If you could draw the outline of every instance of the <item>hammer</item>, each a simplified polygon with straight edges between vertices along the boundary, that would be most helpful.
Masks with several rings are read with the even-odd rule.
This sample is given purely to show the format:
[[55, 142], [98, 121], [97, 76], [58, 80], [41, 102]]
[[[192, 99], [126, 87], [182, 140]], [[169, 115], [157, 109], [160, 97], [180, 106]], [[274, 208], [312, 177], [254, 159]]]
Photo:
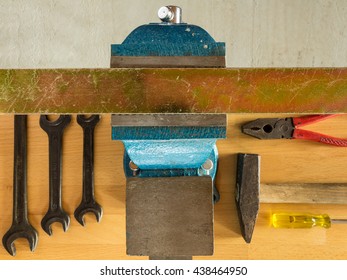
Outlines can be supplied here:
[[347, 204], [347, 184], [323, 183], [289, 184], [260, 184], [260, 156], [256, 154], [238, 154], [237, 161], [236, 193], [235, 197], [241, 230], [242, 235], [247, 243], [251, 242], [252, 237], [259, 209], [259, 203], [310, 203], [333, 204]]

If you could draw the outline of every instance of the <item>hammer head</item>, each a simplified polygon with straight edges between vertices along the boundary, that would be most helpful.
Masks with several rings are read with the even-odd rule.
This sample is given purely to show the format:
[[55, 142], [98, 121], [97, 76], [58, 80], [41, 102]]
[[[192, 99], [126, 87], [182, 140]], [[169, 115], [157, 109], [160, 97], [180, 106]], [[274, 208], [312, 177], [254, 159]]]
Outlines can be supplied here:
[[238, 154], [237, 163], [236, 193], [235, 197], [241, 230], [242, 235], [246, 242], [250, 244], [252, 237], [259, 209], [259, 199], [260, 177], [260, 156], [255, 154]]

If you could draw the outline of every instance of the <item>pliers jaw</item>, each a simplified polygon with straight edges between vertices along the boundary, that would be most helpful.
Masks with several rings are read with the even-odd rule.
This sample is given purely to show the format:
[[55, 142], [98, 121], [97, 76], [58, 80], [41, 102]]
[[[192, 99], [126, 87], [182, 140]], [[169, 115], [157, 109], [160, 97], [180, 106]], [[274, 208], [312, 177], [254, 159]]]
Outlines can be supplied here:
[[243, 133], [256, 138], [261, 139], [281, 139], [283, 138], [288, 139], [292, 138], [295, 127], [293, 123], [293, 118], [263, 118], [261, 119], [257, 119], [248, 123], [244, 124], [241, 129]]

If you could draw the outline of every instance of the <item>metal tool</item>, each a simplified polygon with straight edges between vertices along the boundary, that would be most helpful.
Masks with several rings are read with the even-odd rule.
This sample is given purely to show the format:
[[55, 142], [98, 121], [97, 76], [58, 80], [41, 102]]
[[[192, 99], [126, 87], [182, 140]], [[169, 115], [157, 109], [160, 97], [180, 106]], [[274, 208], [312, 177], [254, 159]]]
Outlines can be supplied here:
[[317, 183], [295, 184], [260, 184], [260, 156], [256, 154], [238, 154], [237, 163], [236, 192], [235, 197], [239, 219], [241, 231], [243, 237], [247, 243], [251, 242], [252, 237], [258, 214], [260, 203], [306, 203], [335, 204], [347, 204], [347, 184], [323, 184]]
[[260, 171], [260, 156], [256, 154], [238, 154], [237, 161], [237, 165], [236, 188], [235, 198], [239, 220], [242, 235], [247, 243], [251, 242], [252, 237], [259, 209], [259, 193]]
[[41, 115], [40, 120], [40, 127], [48, 134], [49, 142], [49, 208], [46, 214], [41, 221], [41, 225], [43, 229], [48, 235], [52, 235], [51, 223], [58, 222], [62, 224], [64, 232], [68, 229], [70, 221], [69, 215], [63, 210], [62, 203], [62, 194], [61, 196], [62, 188], [61, 182], [62, 170], [62, 138], [65, 127], [71, 122], [71, 115], [60, 115], [58, 119], [53, 121], [49, 120], [47, 115]]
[[347, 219], [332, 219], [326, 214], [322, 214], [300, 213], [273, 213], [271, 219], [272, 225], [276, 228], [311, 228], [316, 226], [326, 228], [330, 228], [332, 223], [347, 223]]
[[94, 214], [98, 223], [101, 219], [103, 211], [101, 206], [95, 201], [94, 192], [94, 130], [96, 126], [100, 119], [100, 115], [91, 115], [90, 117], [86, 117], [83, 115], [77, 115], [77, 122], [83, 129], [84, 138], [83, 143], [83, 189], [82, 200], [79, 206], [75, 209], [74, 215], [77, 221], [83, 226], [85, 226], [84, 215], [89, 212], [94, 213]]
[[27, 198], [27, 144], [27, 115], [15, 115], [14, 120], [14, 163], [13, 186], [13, 218], [11, 228], [4, 234], [2, 241], [3, 245], [7, 252], [13, 256], [15, 256], [16, 252], [14, 241], [19, 238], [26, 238], [29, 243], [30, 250], [33, 251], [36, 249], [38, 241], [38, 233], [29, 222], [28, 217], [28, 211], [27, 207], [28, 203]]
[[[127, 200], [126, 209], [127, 253], [131, 255], [147, 255], [152, 259], [191, 259], [193, 255], [213, 255], [213, 206], [220, 198], [219, 193], [214, 183], [217, 170], [218, 155], [216, 140], [226, 137], [226, 114], [190, 114], [191, 110], [178, 110], [176, 114], [156, 113], [168, 111], [163, 107], [178, 107], [185, 98], [181, 96], [165, 98], [165, 105], [153, 114], [112, 114], [112, 140], [121, 140], [124, 144], [124, 170], [127, 178], [126, 191]], [[206, 31], [197, 26], [181, 22], [182, 9], [176, 6], [167, 6], [159, 8], [158, 15], [162, 22], [157, 24], [142, 25], [129, 34], [123, 43], [111, 46], [111, 68], [156, 67], [169, 68], [198, 67], [225, 67], [225, 43], [216, 42]], [[149, 100], [142, 100], [141, 104], [147, 104]]]
[[314, 123], [336, 116], [335, 114], [327, 114], [325, 115], [312, 115], [300, 117], [280, 118], [269, 118], [257, 119], [248, 123], [244, 124], [242, 127], [242, 132], [246, 134], [254, 137], [260, 139], [302, 139], [309, 140], [326, 144], [343, 147], [347, 147], [347, 139], [342, 139], [318, 133], [297, 128], [299, 127]]

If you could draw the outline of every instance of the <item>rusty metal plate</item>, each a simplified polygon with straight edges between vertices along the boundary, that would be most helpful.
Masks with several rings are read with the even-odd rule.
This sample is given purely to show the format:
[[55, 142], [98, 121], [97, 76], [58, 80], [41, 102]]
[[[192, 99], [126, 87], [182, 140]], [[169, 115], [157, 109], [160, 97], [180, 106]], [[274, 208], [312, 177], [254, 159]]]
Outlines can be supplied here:
[[240, 112], [257, 113], [347, 113], [347, 68], [310, 68], [299, 69], [293, 68], [249, 69], [209, 68], [163, 69], [158, 68], [148, 69], [134, 69], [74, 69], [0, 70], [0, 113], [152, 113], [236, 113]]
[[128, 178], [126, 188], [126, 233], [127, 255], [156, 256], [165, 257], [176, 256], [213, 255], [213, 215], [212, 192], [212, 179], [208, 176], [203, 177], [172, 177], [150, 178]]

